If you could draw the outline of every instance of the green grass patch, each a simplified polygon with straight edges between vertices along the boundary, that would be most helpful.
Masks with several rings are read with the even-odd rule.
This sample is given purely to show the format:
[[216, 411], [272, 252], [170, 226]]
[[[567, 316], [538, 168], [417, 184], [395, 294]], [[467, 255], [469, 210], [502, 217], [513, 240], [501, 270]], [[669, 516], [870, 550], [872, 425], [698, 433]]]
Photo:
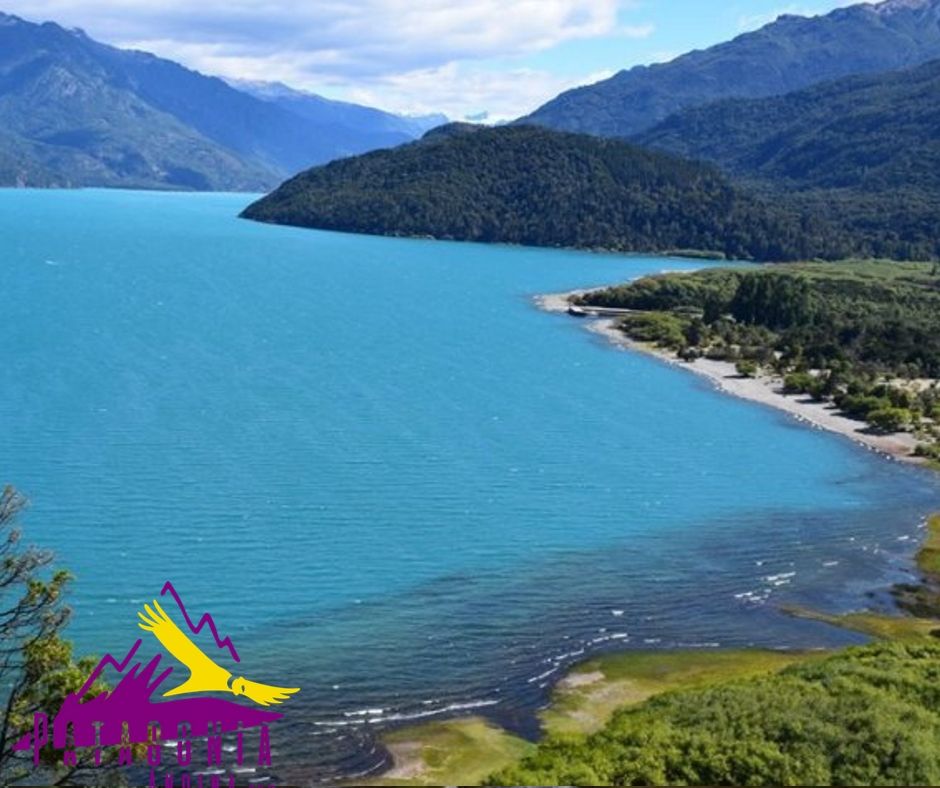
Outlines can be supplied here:
[[932, 516], [928, 521], [925, 541], [916, 558], [918, 568], [933, 579], [940, 580], [940, 513]]
[[385, 786], [478, 785], [487, 775], [516, 763], [535, 749], [534, 745], [480, 718], [473, 717], [433, 722], [392, 731], [382, 737], [382, 741], [392, 754], [395, 761], [393, 769], [369, 784]]
[[776, 672], [790, 665], [821, 657], [823, 652], [805, 652], [758, 650], [732, 650], [710, 651], [695, 650], [691, 651], [645, 651], [611, 654], [590, 660], [576, 667], [555, 689], [550, 707], [541, 713], [540, 718], [547, 734], [581, 734], [594, 732], [604, 726], [618, 709], [639, 703], [655, 695], [672, 690], [698, 688], [729, 679], [762, 675]]
[[907, 642], [928, 639], [936, 639], [935, 631], [940, 631], [940, 624], [937, 620], [910, 616], [893, 616], [870, 612], [856, 612], [845, 614], [831, 614], [800, 607], [787, 607], [783, 611], [795, 617], [818, 621], [865, 634], [883, 640], [894, 640]]

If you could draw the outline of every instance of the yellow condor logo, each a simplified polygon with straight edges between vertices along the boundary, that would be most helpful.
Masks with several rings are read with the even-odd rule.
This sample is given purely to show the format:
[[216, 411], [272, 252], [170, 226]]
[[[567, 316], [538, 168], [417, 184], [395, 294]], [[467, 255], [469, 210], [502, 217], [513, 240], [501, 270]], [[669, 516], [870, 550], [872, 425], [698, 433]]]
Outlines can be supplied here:
[[232, 679], [233, 674], [217, 664], [202, 651], [176, 624], [164, 611], [155, 599], [152, 606], [144, 605], [144, 612], [138, 611], [138, 626], [153, 635], [171, 655], [189, 670], [190, 676], [185, 682], [165, 692], [163, 697], [210, 692], [222, 692], [245, 697], [262, 706], [281, 703], [291, 695], [298, 692], [299, 688], [278, 687], [252, 681], [240, 676]]

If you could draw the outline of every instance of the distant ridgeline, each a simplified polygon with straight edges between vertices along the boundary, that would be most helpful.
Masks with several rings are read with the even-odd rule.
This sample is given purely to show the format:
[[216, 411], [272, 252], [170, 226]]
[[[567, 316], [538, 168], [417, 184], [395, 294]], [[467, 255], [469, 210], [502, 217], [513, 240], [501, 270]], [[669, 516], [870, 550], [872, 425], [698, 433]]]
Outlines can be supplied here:
[[729, 175], [772, 194], [772, 199], [796, 213], [811, 213], [844, 228], [855, 239], [856, 253], [910, 259], [940, 257], [940, 60], [913, 69], [861, 77], [851, 77], [777, 97], [761, 99], [731, 99], [681, 112], [635, 138], [636, 143], [718, 164]]
[[633, 251], [667, 251], [694, 250], [718, 256], [767, 260], [844, 256], [847, 248], [829, 225], [789, 214], [734, 186], [714, 167], [647, 150], [625, 142], [522, 126], [486, 128], [454, 124], [429, 132], [420, 142], [330, 163], [302, 173], [245, 210], [243, 217], [265, 222], [384, 235], [419, 236], [461, 240]]
[[762, 28], [706, 49], [689, 52], [669, 62], [624, 70], [605, 80], [564, 92], [522, 120], [561, 130], [626, 138], [643, 132], [676, 112], [730, 97], [751, 98], [774, 96], [850, 75], [882, 72], [915, 66], [940, 57], [940, 0], [888, 0], [878, 3], [861, 3], [820, 16], [804, 17], [786, 14]]
[[144, 52], [118, 49], [96, 42], [79, 30], [68, 30], [53, 23], [35, 24], [0, 12], [0, 186], [67, 187], [90, 186], [163, 189], [260, 191], [272, 187], [293, 172], [334, 158], [409, 141], [441, 118], [405, 118], [272, 85], [232, 85]]

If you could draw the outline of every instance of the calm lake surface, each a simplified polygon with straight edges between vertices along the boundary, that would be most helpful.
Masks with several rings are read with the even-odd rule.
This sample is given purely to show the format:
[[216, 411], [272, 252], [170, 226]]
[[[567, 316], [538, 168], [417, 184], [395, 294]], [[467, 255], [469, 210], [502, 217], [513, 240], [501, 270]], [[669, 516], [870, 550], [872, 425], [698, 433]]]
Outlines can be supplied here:
[[82, 652], [123, 654], [137, 635], [135, 611], [171, 579], [196, 615], [208, 609], [240, 649], [245, 676], [302, 688], [275, 734], [275, 769], [300, 783], [379, 768], [385, 754], [374, 746], [374, 731], [403, 721], [478, 712], [532, 735], [534, 712], [565, 665], [605, 648], [742, 646], [806, 647], [858, 642], [856, 636], [779, 614], [780, 603], [801, 603], [837, 611], [865, 605], [907, 571], [924, 515], [940, 507], [940, 486], [932, 474], [886, 461], [838, 437], [805, 428], [785, 415], [717, 393], [702, 379], [647, 358], [613, 349], [572, 319], [540, 313], [532, 307], [532, 295], [701, 265], [692, 261], [364, 237], [257, 225], [235, 218], [249, 198], [235, 195], [1, 191], [0, 196], [4, 363], [0, 379], [0, 481], [14, 484], [33, 501], [23, 522], [29, 541], [52, 547], [74, 575], [72, 636]]

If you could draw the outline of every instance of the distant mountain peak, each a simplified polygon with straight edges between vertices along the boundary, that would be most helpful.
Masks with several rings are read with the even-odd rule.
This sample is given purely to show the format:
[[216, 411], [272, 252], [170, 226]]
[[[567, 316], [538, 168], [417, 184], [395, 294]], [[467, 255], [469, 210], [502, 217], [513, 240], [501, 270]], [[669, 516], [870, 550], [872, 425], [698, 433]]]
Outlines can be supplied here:
[[882, 2], [866, 4], [879, 14], [890, 14], [902, 11], [917, 10], [940, 7], [940, 0], [882, 0]]

